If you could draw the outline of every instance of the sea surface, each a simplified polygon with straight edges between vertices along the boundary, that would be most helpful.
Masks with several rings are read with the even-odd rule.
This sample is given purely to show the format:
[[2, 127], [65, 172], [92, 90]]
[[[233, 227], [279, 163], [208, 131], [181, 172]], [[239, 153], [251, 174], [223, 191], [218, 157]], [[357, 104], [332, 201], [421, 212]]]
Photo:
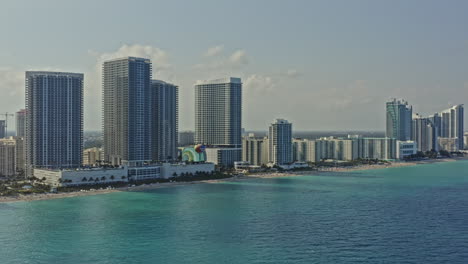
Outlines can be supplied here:
[[43, 201], [8, 203], [0, 204], [0, 264], [41, 263], [90, 263], [94, 264], [115, 263], [349, 263], [468, 263], [468, 160], [406, 167], [345, 173], [333, 173], [323, 176], [308, 176], [250, 180], [210, 184], [199, 184], [166, 188], [143, 192], [125, 192]]

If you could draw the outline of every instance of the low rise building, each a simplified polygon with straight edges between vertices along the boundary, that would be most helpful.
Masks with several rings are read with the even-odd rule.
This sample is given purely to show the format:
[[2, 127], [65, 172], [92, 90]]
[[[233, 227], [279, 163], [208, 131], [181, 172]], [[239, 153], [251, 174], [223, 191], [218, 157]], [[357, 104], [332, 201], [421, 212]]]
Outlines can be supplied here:
[[459, 150], [459, 143], [458, 138], [439, 137], [438, 140], [438, 146], [439, 150], [444, 150], [450, 152], [455, 152]]
[[234, 166], [234, 162], [237, 161], [241, 161], [242, 159], [242, 148], [232, 148], [212, 147], [207, 147], [205, 151], [206, 151], [207, 162], [213, 163], [218, 166], [231, 168]]
[[102, 162], [104, 158], [104, 153], [102, 149], [94, 147], [94, 148], [85, 149], [83, 152], [83, 165], [86, 166], [98, 166], [101, 160]]
[[178, 145], [182, 147], [191, 146], [189, 145], [194, 145], [195, 140], [194, 139], [194, 132], [192, 131], [182, 131], [178, 133]]
[[215, 171], [215, 165], [212, 163], [194, 163], [190, 164], [186, 163], [163, 163], [161, 167], [161, 177], [166, 179], [168, 178], [180, 176], [183, 174], [190, 174], [194, 175], [198, 173], [211, 173]]
[[67, 169], [63, 170], [53, 169], [34, 169], [34, 176], [39, 179], [44, 180], [44, 183], [54, 187], [67, 186], [72, 186], [96, 184], [109, 183], [124, 182], [128, 182], [128, 173], [129, 175], [128, 167], [123, 166], [118, 168], [102, 168], [80, 169]]
[[138, 181], [150, 180], [155, 179], [161, 178], [161, 166], [158, 164], [153, 164], [144, 162], [142, 163], [137, 162], [137, 163], [131, 162], [133, 163], [127, 163], [128, 167], [128, 176], [129, 180]]
[[414, 141], [397, 141], [396, 148], [396, 158], [399, 159], [404, 159], [409, 156], [413, 155], [417, 153], [418, 149], [417, 143]]

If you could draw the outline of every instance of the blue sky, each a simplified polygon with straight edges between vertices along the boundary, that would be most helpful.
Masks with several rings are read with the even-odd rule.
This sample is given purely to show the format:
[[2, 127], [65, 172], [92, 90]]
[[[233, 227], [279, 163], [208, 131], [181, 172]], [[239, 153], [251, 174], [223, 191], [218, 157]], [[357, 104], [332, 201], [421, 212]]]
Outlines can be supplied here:
[[466, 103], [468, 99], [468, 15], [468, 1], [381, 1], [377, 0], [331, 1], [92, 1], [16, 1], [0, 2], [0, 112], [13, 112], [24, 106], [24, 70], [59, 70], [85, 73], [85, 129], [100, 129], [100, 65], [103, 60], [119, 56], [145, 56], [153, 59], [153, 77], [175, 83], [180, 86], [180, 129], [193, 129], [193, 85], [197, 80], [233, 76], [241, 77], [244, 84], [244, 105], [243, 126], [249, 130], [265, 130], [273, 118], [285, 118], [293, 122], [294, 130], [384, 130], [384, 105], [386, 100], [393, 97], [406, 98], [414, 107], [416, 112], [427, 115], [455, 104]]

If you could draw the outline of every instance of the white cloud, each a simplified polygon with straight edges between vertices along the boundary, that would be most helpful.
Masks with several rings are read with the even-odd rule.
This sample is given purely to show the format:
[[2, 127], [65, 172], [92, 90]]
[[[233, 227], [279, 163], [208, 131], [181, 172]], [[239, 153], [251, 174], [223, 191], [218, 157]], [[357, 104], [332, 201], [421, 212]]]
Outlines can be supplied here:
[[322, 89], [317, 91], [316, 97], [321, 99], [315, 103], [321, 108], [336, 109], [347, 109], [354, 105], [354, 106], [368, 104], [374, 101], [375, 97], [372, 91], [369, 87], [367, 80], [356, 80], [343, 87], [330, 87], [326, 89]]
[[230, 56], [228, 61], [234, 65], [244, 65], [249, 63], [249, 60], [245, 51], [246, 50], [237, 50]]
[[295, 78], [300, 76], [301, 74], [298, 70], [294, 69], [289, 69], [288, 71], [287, 69], [286, 76], [287, 76], [291, 78]]
[[[192, 68], [199, 71], [204, 72], [208, 72], [211, 74], [230, 74], [234, 73], [238, 74], [233, 70], [238, 70], [242, 68], [249, 63], [249, 58], [245, 50], [237, 50], [228, 56], [220, 56], [221, 50], [223, 49], [222, 46], [218, 46], [209, 48], [207, 52], [205, 53], [205, 57], [209, 58], [207, 61], [193, 65]], [[208, 53], [211, 56], [207, 56]]]
[[90, 54], [96, 56], [100, 68], [103, 61], [130, 56], [133, 57], [138, 57], [147, 58], [151, 60], [153, 65], [153, 73], [163, 72], [172, 68], [171, 64], [169, 62], [169, 56], [167, 52], [157, 47], [146, 45], [135, 44], [131, 45], [124, 44], [117, 50], [112, 52], [104, 53], [98, 53], [93, 51], [89, 51]]
[[275, 92], [274, 91], [276, 85], [272, 78], [270, 76], [266, 76], [255, 74], [251, 74], [253, 75], [248, 76], [244, 82], [244, 86], [246, 91], [246, 93], [258, 93], [262, 94]]
[[[14, 113], [24, 107], [25, 97], [24, 99], [25, 89], [25, 72], [10, 68], [0, 68], [0, 112], [5, 113], [5, 112]], [[14, 118], [8, 117], [8, 129], [10, 132], [14, 130], [15, 124]], [[4, 119], [4, 116], [0, 116], [0, 119]]]
[[11, 100], [7, 97], [19, 96], [23, 96], [25, 87], [25, 75], [24, 71], [19, 71], [9, 68], [0, 68], [0, 90], [2, 93], [0, 104], [2, 107], [6, 105], [8, 106]]
[[222, 45], [218, 45], [216, 46], [210, 47], [204, 54], [204, 56], [208, 57], [212, 57], [217, 56], [221, 54], [224, 48], [224, 46]]

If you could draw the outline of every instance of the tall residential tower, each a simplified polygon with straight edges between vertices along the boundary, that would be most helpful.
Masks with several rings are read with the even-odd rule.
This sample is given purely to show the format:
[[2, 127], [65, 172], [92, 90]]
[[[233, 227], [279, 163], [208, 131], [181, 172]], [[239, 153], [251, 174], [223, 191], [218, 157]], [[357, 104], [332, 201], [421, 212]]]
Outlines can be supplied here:
[[19, 110], [21, 111], [16, 112], [16, 136], [19, 137], [25, 137], [26, 118], [26, 110], [24, 109]]
[[269, 135], [268, 139], [269, 145], [269, 162], [278, 165], [289, 164], [293, 162], [292, 137], [292, 124], [286, 120], [282, 119], [277, 119], [269, 126]]
[[151, 102], [151, 86], [152, 66], [149, 59], [130, 57], [125, 57], [104, 62], [103, 67], [103, 115], [104, 157], [105, 161], [115, 165], [119, 165], [123, 162], [140, 162], [152, 160], [152, 138], [151, 131], [154, 121], [152, 117]]
[[[224, 166], [232, 166], [234, 162], [242, 159], [242, 97], [242, 83], [240, 78], [229, 78], [198, 82], [195, 86], [195, 143], [200, 144], [204, 144], [216, 151], [207, 149], [208, 156], [208, 160], [216, 163]], [[219, 164], [220, 161], [225, 164]]]
[[31, 176], [33, 168], [69, 168], [80, 167], [82, 163], [83, 137], [83, 74], [78, 73], [29, 71], [26, 74], [26, 122], [25, 143], [26, 167], [27, 175]]
[[464, 149], [463, 137], [464, 133], [464, 109], [463, 105], [456, 105], [439, 113], [440, 117], [440, 137], [442, 138], [449, 139], [454, 141], [457, 149], [460, 150]]
[[4, 120], [0, 120], [0, 139], [2, 138], [6, 138], [7, 134], [6, 127], [6, 121]]
[[411, 136], [412, 116], [412, 107], [408, 105], [407, 101], [394, 99], [391, 101], [386, 103], [386, 137], [391, 138], [395, 138], [396, 140], [405, 141], [410, 140]]
[[152, 141], [154, 145], [152, 151], [153, 160], [158, 161], [175, 161], [178, 157], [177, 153], [178, 141], [178, 86], [158, 80], [152, 80], [151, 85], [152, 98], [153, 102], [152, 101], [153, 125], [152, 131], [153, 137]]

